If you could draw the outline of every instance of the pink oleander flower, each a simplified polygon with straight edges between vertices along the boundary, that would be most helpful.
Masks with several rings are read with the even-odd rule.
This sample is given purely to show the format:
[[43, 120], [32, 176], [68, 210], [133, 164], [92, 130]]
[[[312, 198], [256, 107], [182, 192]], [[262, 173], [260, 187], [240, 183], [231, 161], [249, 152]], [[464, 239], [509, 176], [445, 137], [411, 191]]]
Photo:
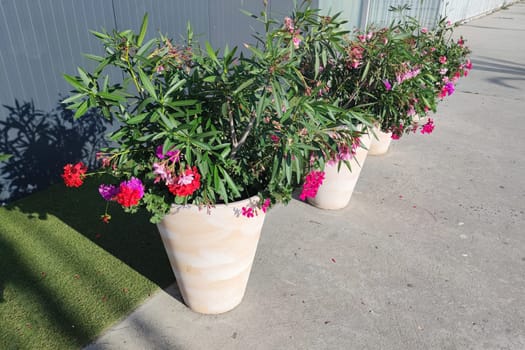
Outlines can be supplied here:
[[413, 105], [409, 106], [409, 108], [407, 112], [407, 116], [410, 116], [411, 117], [416, 115], [416, 111]]
[[154, 163], [153, 166], [153, 173], [158, 176], [154, 179], [154, 183], [158, 183], [162, 180], [163, 181], [167, 184], [171, 183], [173, 179], [172, 171], [166, 166], [165, 162], [161, 162], [163, 163]]
[[382, 80], [382, 81], [387, 91], [389, 91], [393, 88], [392, 87], [388, 79], [386, 79]]
[[445, 56], [441, 56], [439, 57], [439, 61], [441, 64], [445, 64], [447, 61], [447, 57]]
[[421, 130], [421, 134], [428, 134], [432, 133], [432, 132], [434, 128], [434, 124], [432, 119], [430, 117], [428, 121], [425, 125], [424, 124]]
[[439, 74], [441, 75], [445, 75], [448, 71], [448, 69], [446, 68], [442, 68], [439, 70]]
[[294, 24], [293, 20], [289, 17], [285, 17], [284, 19], [284, 23], [285, 29], [292, 33], [294, 32], [295, 28], [294, 29]]
[[295, 48], [298, 49], [300, 45], [301, 41], [301, 40], [298, 36], [294, 36], [292, 40]]
[[467, 59], [465, 66], [466, 69], [471, 70], [472, 68], [472, 63], [470, 59]]
[[271, 202], [270, 198], [266, 198], [263, 203], [261, 207], [261, 210], [265, 213], [266, 213], [271, 204]]
[[428, 33], [428, 28], [424, 27], [422, 28], [421, 29], [421, 33], [426, 34]]
[[391, 138], [394, 140], [399, 140], [401, 137], [403, 132], [403, 128], [404, 128], [403, 124], [399, 124], [401, 125], [392, 128], [392, 134]]
[[184, 185], [188, 185], [192, 183], [194, 179], [194, 175], [191, 173], [183, 173], [178, 177], [177, 184], [182, 186]]
[[253, 208], [247, 207], [242, 207], [242, 215], [248, 218], [250, 218], [254, 217], [254, 212]]
[[460, 37], [457, 42], [457, 44], [461, 47], [465, 46], [464, 45], [464, 41], [463, 37]]
[[455, 83], [461, 78], [461, 73], [459, 72], [455, 72], [455, 73], [452, 79], [452, 82]]
[[319, 188], [322, 184], [324, 179], [325, 173], [322, 171], [312, 171], [306, 176], [302, 191], [299, 197], [303, 201], [309, 198], [314, 198], [316, 195]]
[[447, 82], [442, 88], [438, 96], [440, 97], [438, 98], [443, 98], [447, 96], [449, 96], [454, 93], [455, 89], [454, 84], [450, 82]]

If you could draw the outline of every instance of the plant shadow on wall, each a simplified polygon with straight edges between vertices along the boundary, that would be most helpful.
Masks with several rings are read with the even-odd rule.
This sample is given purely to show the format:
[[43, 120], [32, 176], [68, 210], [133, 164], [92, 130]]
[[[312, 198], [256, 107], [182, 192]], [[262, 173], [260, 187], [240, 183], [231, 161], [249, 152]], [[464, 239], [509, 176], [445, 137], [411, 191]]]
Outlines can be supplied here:
[[[87, 181], [85, 187], [71, 191], [66, 189], [60, 176], [65, 163], [82, 160], [90, 167], [96, 167], [95, 153], [101, 148], [108, 146], [104, 136], [112, 126], [102, 118], [88, 114], [77, 120], [73, 119], [73, 113], [59, 104], [55, 110], [47, 113], [37, 109], [32, 102], [15, 102], [14, 106], [4, 106], [8, 112], [7, 117], [0, 120], [0, 153], [13, 155], [0, 165], [0, 192], [7, 192], [9, 203], [5, 208], [9, 210], [19, 210], [27, 215], [30, 219], [47, 220], [49, 216], [55, 216], [94, 243], [161, 287], [166, 287], [173, 282], [173, 275], [159, 236], [155, 226], [150, 223], [146, 215], [130, 215], [123, 212], [115, 213], [111, 226], [100, 221], [100, 214], [105, 213], [95, 181]], [[31, 197], [21, 198], [32, 193]]]
[[64, 162], [81, 159], [91, 165], [95, 162], [93, 150], [105, 146], [104, 135], [110, 123], [91, 116], [78, 121], [74, 121], [72, 112], [66, 109], [59, 103], [57, 107], [50, 112], [45, 112], [36, 108], [33, 102], [21, 102], [16, 99], [13, 106], [3, 105], [6, 113], [5, 117], [0, 119], [0, 153], [12, 155], [9, 159], [4, 162], [0, 163], [0, 200], [7, 201], [15, 200], [60, 181], [60, 175]]

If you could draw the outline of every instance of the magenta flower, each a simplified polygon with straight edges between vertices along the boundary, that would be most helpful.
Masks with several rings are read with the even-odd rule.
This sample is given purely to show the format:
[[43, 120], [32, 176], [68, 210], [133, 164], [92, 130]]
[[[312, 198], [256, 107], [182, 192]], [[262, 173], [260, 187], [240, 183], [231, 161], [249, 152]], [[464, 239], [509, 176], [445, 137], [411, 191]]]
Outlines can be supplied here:
[[303, 202], [307, 198], [314, 198], [316, 195], [319, 188], [322, 184], [324, 179], [325, 173], [321, 171], [312, 171], [306, 176], [302, 191], [299, 197]]
[[142, 198], [144, 194], [144, 186], [141, 181], [140, 179], [133, 177], [132, 176], [130, 180], [121, 182], [120, 187], [121, 188], [125, 187], [137, 192], [138, 197]]
[[161, 159], [161, 160], [165, 158], [169, 158], [170, 161], [174, 162], [178, 162], [180, 158], [180, 150], [176, 149], [172, 149], [165, 153], [163, 153], [163, 145], [159, 145], [156, 149], [156, 154], [157, 158]]
[[111, 200], [118, 194], [119, 190], [115, 185], [111, 185], [101, 184], [98, 189], [98, 190], [100, 194], [103, 198], [104, 200], [109, 201]]
[[447, 60], [446, 56], [441, 56], [439, 58], [439, 62], [442, 64], [444, 64], [448, 61]]
[[447, 93], [449, 96], [453, 94], [455, 90], [454, 84], [450, 82], [449, 82], [445, 84], [445, 88], [447, 92]]
[[387, 91], [389, 91], [393, 88], [392, 87], [388, 79], [385, 79], [382, 81]]
[[250, 218], [254, 217], [254, 213], [253, 208], [242, 207], [242, 215], [246, 217]]
[[271, 202], [270, 198], [266, 198], [263, 203], [261, 209], [264, 213], [266, 213], [271, 204]]
[[428, 134], [432, 133], [432, 132], [434, 128], [433, 120], [430, 117], [428, 121], [425, 125], [424, 124], [421, 130], [421, 134]]

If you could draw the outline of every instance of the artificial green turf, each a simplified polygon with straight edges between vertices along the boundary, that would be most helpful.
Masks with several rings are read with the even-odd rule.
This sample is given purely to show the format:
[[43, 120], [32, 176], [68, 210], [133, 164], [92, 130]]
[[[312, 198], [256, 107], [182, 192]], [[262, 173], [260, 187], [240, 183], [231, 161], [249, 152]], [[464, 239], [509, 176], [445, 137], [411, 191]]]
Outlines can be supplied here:
[[155, 226], [149, 223], [144, 215], [130, 215], [121, 212], [119, 208], [113, 208], [113, 218], [111, 224], [104, 224], [98, 219], [104, 210], [104, 203], [100, 199], [93, 183], [78, 189], [67, 189], [62, 185], [57, 185], [0, 209], [0, 349], [66, 349], [77, 348], [96, 338], [102, 331], [126, 315], [160, 287], [164, 287], [175, 281]]

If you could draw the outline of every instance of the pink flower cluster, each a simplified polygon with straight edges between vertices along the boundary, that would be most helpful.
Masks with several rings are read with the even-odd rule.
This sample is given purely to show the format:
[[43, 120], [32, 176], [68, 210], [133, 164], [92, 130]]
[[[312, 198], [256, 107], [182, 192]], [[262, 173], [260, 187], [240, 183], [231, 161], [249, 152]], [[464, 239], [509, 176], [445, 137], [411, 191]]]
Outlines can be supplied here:
[[346, 67], [350, 69], [354, 69], [358, 68], [362, 65], [363, 55], [363, 54], [365, 50], [359, 43], [355, 42], [353, 42], [350, 46], [346, 47], [345, 51], [347, 56], [346, 61]]
[[351, 160], [356, 153], [357, 149], [360, 147], [361, 143], [360, 139], [356, 138], [355, 140], [354, 138], [352, 145], [350, 146], [346, 144], [339, 144], [338, 147], [338, 153], [331, 159], [326, 163], [331, 166], [337, 165], [336, 164], [340, 161], [347, 161]]
[[289, 17], [285, 17], [284, 20], [284, 24], [285, 30], [292, 34], [292, 41], [296, 49], [300, 47], [301, 41], [300, 34], [300, 30], [296, 29], [294, 23], [294, 21]]
[[424, 125], [423, 126], [421, 130], [421, 134], [429, 134], [433, 132], [434, 126], [433, 119], [429, 118], [426, 124]]
[[402, 66], [402, 70], [397, 74], [396, 75], [396, 81], [399, 85], [400, 84], [405, 81], [413, 78], [417, 76], [421, 71], [420, 67], [409, 68], [408, 64], [404, 63]]
[[153, 163], [153, 174], [156, 175], [154, 182], [155, 183], [163, 182], [168, 188], [171, 193], [176, 196], [185, 197], [194, 193], [200, 186], [200, 175], [196, 167], [188, 167], [182, 170], [178, 174], [175, 170], [175, 165], [180, 161], [181, 153], [179, 149], [174, 149], [168, 150], [165, 154], [163, 151], [163, 146], [158, 146], [156, 150], [156, 156], [161, 161]]
[[447, 96], [449, 96], [454, 93], [455, 89], [454, 84], [451, 82], [447, 82], [441, 89], [441, 90], [438, 95], [438, 97], [442, 99]]
[[323, 171], [311, 171], [306, 177], [304, 182], [302, 191], [299, 197], [303, 201], [309, 198], [314, 198], [316, 195], [319, 188], [322, 184], [324, 180], [325, 174]]
[[[257, 210], [252, 207], [242, 207], [241, 210], [241, 215], [242, 215], [248, 218], [251, 218], [257, 215], [259, 215], [258, 214]], [[266, 213], [271, 204], [271, 202], [270, 198], [266, 198], [261, 206], [261, 210], [265, 213]]]

